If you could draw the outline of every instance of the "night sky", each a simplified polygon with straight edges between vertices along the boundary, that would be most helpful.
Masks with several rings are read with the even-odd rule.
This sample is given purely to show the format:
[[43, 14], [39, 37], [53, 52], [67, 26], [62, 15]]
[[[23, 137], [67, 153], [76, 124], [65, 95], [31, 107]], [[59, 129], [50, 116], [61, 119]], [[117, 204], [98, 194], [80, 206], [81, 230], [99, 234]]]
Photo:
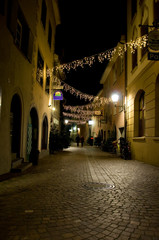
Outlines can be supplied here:
[[[74, 60], [81, 59], [103, 52], [116, 46], [117, 42], [120, 41], [120, 36], [124, 33], [126, 28], [125, 24], [126, 20], [125, 18], [126, 0], [104, 1], [80, 0], [82, 1], [72, 0], [59, 0], [59, 4], [61, 17], [62, 29], [63, 32], [61, 41], [63, 46], [64, 52], [64, 57], [63, 61], [66, 63]], [[99, 83], [102, 75], [105, 69], [107, 62], [100, 63], [96, 60], [92, 67], [84, 67], [84, 69], [79, 67], [75, 70], [72, 70], [66, 73], [66, 82], [70, 85], [74, 87], [84, 93], [96, 95], [102, 87]], [[64, 95], [67, 100], [65, 105], [80, 105], [86, 103], [76, 98], [64, 93]]]

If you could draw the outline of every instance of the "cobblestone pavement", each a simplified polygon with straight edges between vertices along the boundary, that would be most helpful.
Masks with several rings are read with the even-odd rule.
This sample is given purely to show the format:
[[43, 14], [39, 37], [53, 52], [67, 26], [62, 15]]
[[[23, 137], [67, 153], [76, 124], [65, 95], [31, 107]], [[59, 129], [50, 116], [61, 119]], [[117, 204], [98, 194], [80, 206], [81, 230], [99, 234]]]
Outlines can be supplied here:
[[116, 239], [125, 240], [129, 239], [134, 240], [159, 240], [159, 168], [136, 161], [132, 160], [123, 160], [101, 150], [95, 147], [88, 146], [83, 148], [71, 147], [63, 151], [39, 160], [39, 164], [23, 175], [0, 182], [0, 240], [85, 240], [112, 240]]

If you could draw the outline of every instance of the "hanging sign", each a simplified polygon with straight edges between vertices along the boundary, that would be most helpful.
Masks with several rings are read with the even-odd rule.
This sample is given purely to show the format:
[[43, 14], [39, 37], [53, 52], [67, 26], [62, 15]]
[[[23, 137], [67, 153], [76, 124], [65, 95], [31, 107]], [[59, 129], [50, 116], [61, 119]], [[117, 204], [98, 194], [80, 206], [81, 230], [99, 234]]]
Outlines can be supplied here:
[[63, 89], [63, 86], [56, 85], [58, 86], [54, 85], [53, 88], [54, 89], [58, 89], [56, 90]]
[[159, 32], [156, 28], [156, 30], [152, 30], [154, 31], [149, 32], [148, 37], [148, 44], [150, 49], [157, 51], [159, 50]]
[[63, 95], [62, 91], [58, 90], [56, 90], [53, 95], [53, 100], [63, 100]]
[[98, 110], [99, 111], [95, 111], [94, 114], [96, 116], [102, 116], [102, 111]]
[[148, 60], [159, 61], [159, 52], [149, 52], [148, 55]]

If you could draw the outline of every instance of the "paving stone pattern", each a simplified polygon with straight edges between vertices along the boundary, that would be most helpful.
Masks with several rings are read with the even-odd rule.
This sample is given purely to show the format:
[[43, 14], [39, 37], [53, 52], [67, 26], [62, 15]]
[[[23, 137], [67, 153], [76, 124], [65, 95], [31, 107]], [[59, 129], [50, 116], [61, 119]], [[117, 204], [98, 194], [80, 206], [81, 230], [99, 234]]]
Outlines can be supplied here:
[[14, 177], [6, 181], [0, 182], [0, 239], [3, 240], [98, 240], [112, 240], [116, 239], [125, 240], [159, 240], [159, 168], [133, 160], [125, 160], [118, 158], [114, 155], [102, 151], [96, 147], [88, 146], [80, 147], [73, 146], [61, 152], [56, 153], [39, 160], [38, 166], [35, 166], [26, 173], [20, 176]]

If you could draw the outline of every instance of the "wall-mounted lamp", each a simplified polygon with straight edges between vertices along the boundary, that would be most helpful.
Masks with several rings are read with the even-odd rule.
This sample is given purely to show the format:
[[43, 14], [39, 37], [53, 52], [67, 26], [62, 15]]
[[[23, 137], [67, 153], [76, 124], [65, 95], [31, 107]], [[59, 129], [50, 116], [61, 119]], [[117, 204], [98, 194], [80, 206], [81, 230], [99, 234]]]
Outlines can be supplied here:
[[117, 104], [115, 103], [117, 103], [119, 99], [119, 95], [117, 93], [113, 93], [115, 94], [112, 94], [111, 98], [113, 103]]
[[73, 130], [76, 131], [77, 129], [76, 125], [75, 127], [74, 125]]
[[88, 123], [89, 125], [93, 125], [94, 123], [94, 121], [93, 120], [89, 120]]
[[114, 102], [115, 107], [117, 107], [124, 109], [125, 112], [126, 96], [125, 99], [125, 103], [121, 106], [122, 105], [118, 106], [117, 105], [118, 100], [119, 102], [119, 94], [117, 93], [113, 93], [111, 97], [113, 104]]

